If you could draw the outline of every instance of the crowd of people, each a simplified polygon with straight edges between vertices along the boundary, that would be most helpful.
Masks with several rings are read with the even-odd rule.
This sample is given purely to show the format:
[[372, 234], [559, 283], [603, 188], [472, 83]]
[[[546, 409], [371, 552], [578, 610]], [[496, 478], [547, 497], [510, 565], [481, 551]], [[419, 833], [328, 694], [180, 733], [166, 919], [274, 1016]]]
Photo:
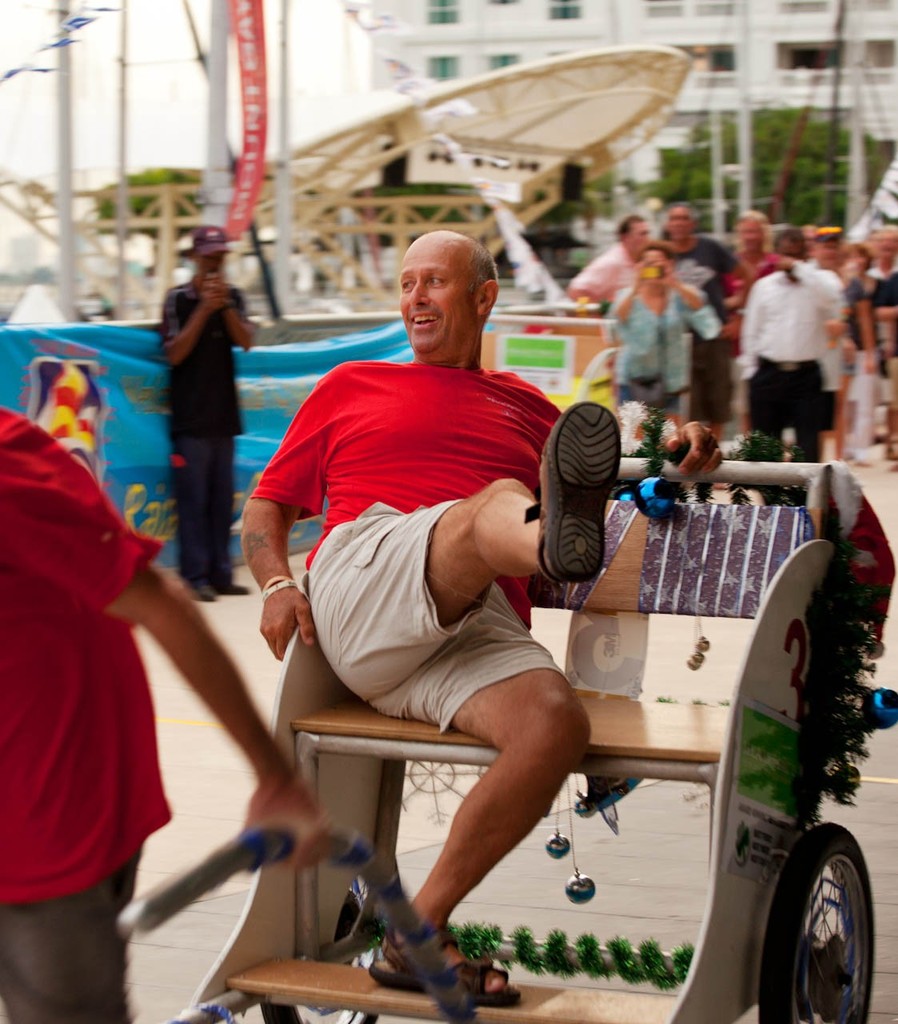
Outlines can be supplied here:
[[871, 465], [877, 442], [898, 472], [898, 361], [895, 342], [898, 323], [898, 226], [879, 227], [867, 241], [848, 243], [840, 229], [829, 226], [784, 227], [775, 233], [765, 214], [755, 210], [744, 211], [736, 222], [732, 249], [697, 231], [697, 217], [686, 203], [674, 203], [666, 210], [660, 239], [652, 238], [647, 221], [632, 213], [619, 224], [618, 242], [592, 261], [568, 286], [569, 298], [594, 302], [610, 302], [618, 353], [614, 378], [619, 402], [636, 399], [666, 410], [669, 416], [703, 422], [719, 440], [730, 423], [738, 434], [755, 429], [780, 437], [789, 429], [807, 461], [836, 458], [862, 466]]

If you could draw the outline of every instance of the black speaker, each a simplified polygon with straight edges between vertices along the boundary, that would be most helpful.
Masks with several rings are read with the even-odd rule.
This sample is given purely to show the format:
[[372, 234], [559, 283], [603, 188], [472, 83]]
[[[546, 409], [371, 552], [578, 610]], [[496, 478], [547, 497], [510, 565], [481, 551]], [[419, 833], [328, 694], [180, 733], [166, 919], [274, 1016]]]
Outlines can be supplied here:
[[562, 201], [580, 201], [583, 196], [583, 184], [584, 172], [581, 166], [573, 164], [566, 164], [563, 169], [562, 186]]
[[404, 155], [395, 159], [383, 167], [382, 176], [382, 183], [384, 187], [395, 188], [403, 187], [406, 183], [407, 161], [407, 157]]

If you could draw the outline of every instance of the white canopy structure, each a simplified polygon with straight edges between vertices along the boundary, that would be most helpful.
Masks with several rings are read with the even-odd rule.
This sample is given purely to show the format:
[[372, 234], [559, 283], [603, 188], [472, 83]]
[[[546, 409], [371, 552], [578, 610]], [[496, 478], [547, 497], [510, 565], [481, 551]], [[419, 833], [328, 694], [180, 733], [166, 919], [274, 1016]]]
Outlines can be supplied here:
[[[460, 82], [436, 86], [412, 96], [393, 93], [373, 95], [374, 108], [297, 146], [292, 162], [294, 243], [326, 274], [343, 274], [349, 265], [361, 291], [377, 298], [382, 285], [368, 263], [355, 257], [345, 244], [346, 236], [373, 235], [391, 238], [400, 255], [416, 235], [441, 223], [482, 238], [497, 252], [503, 244], [491, 210], [472, 184], [469, 170], [453, 161], [440, 137], [446, 135], [472, 157], [476, 168], [500, 197], [514, 195], [513, 212], [525, 226], [587, 182], [599, 176], [649, 140], [668, 120], [691, 63], [683, 51], [668, 46], [606, 48], [516, 65]], [[434, 185], [426, 194], [372, 197], [370, 188], [380, 185]], [[270, 200], [259, 207], [260, 222], [266, 223]]]

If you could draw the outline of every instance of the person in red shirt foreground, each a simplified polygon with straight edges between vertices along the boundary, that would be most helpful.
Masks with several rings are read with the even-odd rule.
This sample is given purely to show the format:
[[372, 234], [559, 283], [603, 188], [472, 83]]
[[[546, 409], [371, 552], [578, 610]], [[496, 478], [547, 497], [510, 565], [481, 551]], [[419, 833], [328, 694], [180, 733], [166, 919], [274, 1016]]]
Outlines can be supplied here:
[[[480, 366], [481, 334], [499, 291], [495, 263], [485, 246], [459, 233], [441, 230], [421, 236], [406, 252], [400, 275], [400, 305], [414, 355], [412, 364], [344, 363], [325, 376], [304, 402], [245, 509], [243, 541], [247, 561], [263, 592], [262, 633], [279, 659], [297, 627], [304, 644], [318, 643], [342, 682], [384, 714], [427, 721], [473, 735], [499, 750], [499, 756], [462, 802], [436, 865], [414, 898], [415, 910], [441, 932], [446, 955], [479, 1004], [510, 1005], [521, 997], [490, 959], [465, 960], [446, 927], [452, 910], [539, 821], [567, 775], [577, 768], [588, 741], [588, 720], [562, 671], [529, 633], [528, 578], [538, 570], [556, 580], [590, 579], [602, 568], [604, 503], [617, 475], [621, 441], [614, 415], [598, 404], [579, 403], [560, 414], [542, 393], [512, 373], [485, 370]], [[319, 514], [328, 499], [323, 539], [308, 560], [304, 579], [291, 578], [286, 538], [297, 517]], [[682, 470], [712, 469], [721, 462], [718, 446], [707, 430], [694, 422], [679, 430], [669, 446], [691, 445]], [[399, 937], [388, 933], [371, 974], [384, 985], [416, 988]]]
[[308, 792], [297, 780], [254, 708], [236, 668], [193, 604], [185, 585], [151, 565], [161, 545], [128, 529], [89, 471], [50, 436], [19, 414], [0, 408], [0, 600], [4, 625], [0, 656], [0, 813], [4, 838], [0, 845], [0, 994], [11, 1024], [126, 1024], [130, 1019], [125, 992], [126, 950], [116, 931], [116, 916], [131, 896], [143, 840], [170, 820], [158, 764], [152, 703], [147, 680], [131, 626], [144, 626], [233, 737], [253, 767], [258, 783], [247, 810], [247, 824], [282, 826], [298, 837], [290, 863], [296, 868], [314, 863], [326, 853], [326, 820]]

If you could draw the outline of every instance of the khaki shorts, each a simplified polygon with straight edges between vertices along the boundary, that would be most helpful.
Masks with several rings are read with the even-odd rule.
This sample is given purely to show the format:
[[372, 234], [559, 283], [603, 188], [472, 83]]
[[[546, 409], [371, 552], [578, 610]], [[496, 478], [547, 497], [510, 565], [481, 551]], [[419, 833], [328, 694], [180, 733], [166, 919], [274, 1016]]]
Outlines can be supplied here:
[[731, 400], [732, 396], [731, 364], [732, 360], [729, 340], [717, 339], [692, 341], [692, 359], [688, 419], [711, 423], [727, 424], [732, 416]]
[[886, 366], [888, 375], [888, 380], [890, 385], [888, 399], [889, 406], [893, 408], [898, 408], [898, 358], [888, 358]]
[[473, 600], [471, 610], [459, 621], [444, 627], [438, 622], [434, 603], [424, 578], [429, 541], [437, 521], [454, 501], [404, 515], [383, 504], [374, 504], [355, 521], [335, 527], [320, 548], [302, 583], [312, 606], [318, 642], [336, 674], [348, 688], [385, 715], [431, 722], [446, 732], [459, 708], [474, 694], [495, 683], [535, 668], [560, 671], [548, 651], [534, 640], [497, 584]]

